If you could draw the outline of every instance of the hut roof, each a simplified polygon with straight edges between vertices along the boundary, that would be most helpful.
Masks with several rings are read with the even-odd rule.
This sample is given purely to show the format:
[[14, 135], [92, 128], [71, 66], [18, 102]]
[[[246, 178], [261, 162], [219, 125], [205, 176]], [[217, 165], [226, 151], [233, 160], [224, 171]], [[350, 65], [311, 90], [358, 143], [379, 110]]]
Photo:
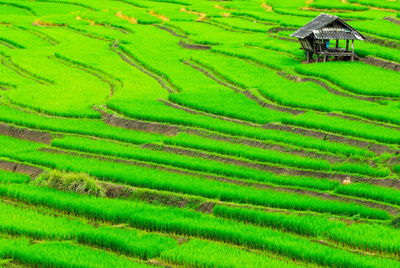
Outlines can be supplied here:
[[[303, 39], [314, 33], [315, 39], [351, 39], [364, 40], [365, 38], [362, 34], [357, 31], [337, 16], [321, 13], [321, 14], [299, 29], [290, 36]], [[336, 21], [345, 28], [333, 27], [325, 27]]]

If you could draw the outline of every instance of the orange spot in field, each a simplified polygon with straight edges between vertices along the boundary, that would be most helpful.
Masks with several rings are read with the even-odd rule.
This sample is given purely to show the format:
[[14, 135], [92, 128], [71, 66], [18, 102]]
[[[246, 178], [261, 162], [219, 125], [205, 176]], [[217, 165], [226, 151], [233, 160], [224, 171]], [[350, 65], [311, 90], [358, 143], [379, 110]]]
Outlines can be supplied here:
[[231, 14], [229, 13], [222, 13], [221, 15], [224, 17], [230, 17]]
[[31, 24], [36, 26], [53, 27], [60, 27], [68, 25], [66, 24], [57, 24], [50, 22], [45, 22], [39, 19], [37, 20], [36, 20]]
[[165, 22], [169, 21], [169, 18], [163, 15], [155, 13], [153, 10], [150, 10], [149, 13], [151, 15], [161, 19], [161, 20]]
[[132, 17], [130, 17], [126, 15], [123, 14], [122, 11], [118, 11], [117, 13], [116, 11], [116, 16], [122, 19], [126, 20], [131, 23], [133, 24], [137, 24], [138, 23], [136, 18]]
[[262, 6], [266, 11], [270, 12], [274, 10], [273, 9], [272, 6], [269, 5], [264, 2], [264, 3], [261, 4], [261, 8]]
[[197, 20], [195, 21], [202, 21], [207, 20], [207, 14], [205, 13], [193, 11], [188, 10], [183, 7], [179, 10], [182, 12], [185, 12], [190, 14], [194, 14], [199, 16]]

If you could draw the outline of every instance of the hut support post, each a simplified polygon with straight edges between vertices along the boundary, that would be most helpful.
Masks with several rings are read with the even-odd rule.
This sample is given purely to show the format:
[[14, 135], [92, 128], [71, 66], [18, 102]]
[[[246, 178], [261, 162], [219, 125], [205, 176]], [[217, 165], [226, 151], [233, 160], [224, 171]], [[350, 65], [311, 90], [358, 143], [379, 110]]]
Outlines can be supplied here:
[[[339, 48], [339, 39], [337, 39], [336, 42], [336, 48]], [[335, 60], [338, 60], [338, 56], [335, 56]]]
[[308, 49], [306, 52], [307, 59], [307, 63], [310, 63], [310, 52]]
[[346, 40], [346, 51], [350, 50], [349, 49], [349, 40]]
[[352, 40], [352, 46], [351, 44], [352, 50], [351, 60], [353, 63], [354, 59], [354, 40]]

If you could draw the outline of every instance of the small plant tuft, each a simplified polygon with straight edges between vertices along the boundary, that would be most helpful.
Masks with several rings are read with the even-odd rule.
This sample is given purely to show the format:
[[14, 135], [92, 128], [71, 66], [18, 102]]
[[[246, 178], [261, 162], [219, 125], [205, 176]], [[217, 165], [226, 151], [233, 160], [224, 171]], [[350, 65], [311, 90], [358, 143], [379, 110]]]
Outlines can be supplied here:
[[37, 185], [69, 192], [75, 192], [81, 194], [88, 195], [101, 196], [105, 196], [105, 189], [97, 183], [96, 179], [85, 173], [77, 173], [62, 171], [54, 170], [46, 172], [36, 181]]
[[397, 217], [392, 220], [392, 225], [395, 227], [393, 228], [400, 229], [400, 216], [398, 217]]

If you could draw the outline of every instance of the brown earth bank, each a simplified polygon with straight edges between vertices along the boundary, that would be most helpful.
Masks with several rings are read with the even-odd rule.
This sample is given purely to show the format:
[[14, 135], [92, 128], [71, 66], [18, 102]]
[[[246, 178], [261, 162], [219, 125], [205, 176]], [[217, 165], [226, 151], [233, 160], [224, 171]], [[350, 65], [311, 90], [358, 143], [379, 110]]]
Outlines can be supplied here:
[[297, 148], [293, 148], [277, 144], [264, 142], [259, 141], [240, 137], [233, 137], [221, 135], [214, 133], [210, 133], [205, 131], [193, 129], [188, 129], [185, 131], [189, 134], [192, 134], [220, 141], [228, 142], [237, 144], [241, 144], [253, 147], [264, 149], [273, 150], [285, 153], [288, 153], [300, 156], [327, 160], [331, 163], [342, 162], [346, 161], [349, 162], [355, 162], [354, 159], [347, 158], [347, 159], [343, 157], [320, 153], [312, 151], [309, 151]]
[[395, 71], [400, 72], [400, 64], [386, 60], [381, 59], [369, 56], [367, 56], [363, 58], [362, 61], [367, 64], [376, 66], [391, 70]]
[[113, 126], [120, 127], [128, 129], [132, 129], [141, 131], [157, 133], [173, 136], [179, 133], [180, 129], [179, 127], [170, 125], [153, 122], [147, 122], [138, 120], [122, 118], [112, 114], [106, 112], [100, 109], [94, 109], [100, 113], [103, 121], [107, 124]]
[[269, 123], [262, 127], [266, 129], [271, 129], [291, 132], [294, 133], [306, 136], [309, 136], [323, 140], [326, 140], [350, 145], [367, 149], [379, 155], [380, 155], [386, 152], [391, 153], [395, 153], [397, 151], [387, 146], [371, 142], [365, 141], [360, 140], [343, 136], [320, 131], [302, 128], [289, 125], [278, 124], [274, 123]]
[[183, 48], [187, 49], [198, 50], [210, 50], [212, 46], [206, 45], [193, 44], [187, 43], [181, 40], [181, 41], [177, 44]]
[[42, 168], [37, 167], [23, 164], [15, 162], [12, 162], [4, 160], [0, 160], [0, 169], [8, 171], [10, 171], [18, 173], [23, 173], [28, 175], [32, 178], [34, 178], [42, 174], [43, 170]]
[[174, 36], [182, 38], [188, 38], [188, 36], [179, 34], [171, 28], [164, 25], [155, 24], [154, 26], [160, 29], [164, 30], [168, 32]]
[[388, 186], [400, 189], [400, 180], [390, 179], [376, 179], [360, 177], [353, 175], [335, 173], [331, 173], [319, 171], [308, 170], [304, 170], [293, 168], [281, 167], [266, 163], [247, 162], [247, 161], [207, 153], [203, 152], [163, 145], [163, 146], [151, 144], [146, 144], [141, 147], [157, 151], [158, 150], [175, 154], [201, 158], [244, 167], [257, 169], [268, 172], [271, 172], [275, 174], [282, 175], [301, 176], [335, 180], [341, 182], [345, 180], [350, 180], [354, 182], [367, 182], [371, 184], [375, 184]]
[[11, 136], [15, 138], [21, 139], [48, 144], [50, 144], [53, 138], [52, 137], [50, 133], [42, 131], [28, 129], [26, 128], [22, 128], [9, 125], [2, 123], [0, 123], [0, 134], [3, 135], [7, 136]]

